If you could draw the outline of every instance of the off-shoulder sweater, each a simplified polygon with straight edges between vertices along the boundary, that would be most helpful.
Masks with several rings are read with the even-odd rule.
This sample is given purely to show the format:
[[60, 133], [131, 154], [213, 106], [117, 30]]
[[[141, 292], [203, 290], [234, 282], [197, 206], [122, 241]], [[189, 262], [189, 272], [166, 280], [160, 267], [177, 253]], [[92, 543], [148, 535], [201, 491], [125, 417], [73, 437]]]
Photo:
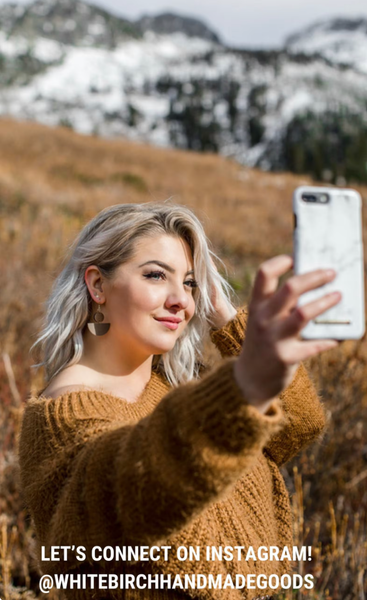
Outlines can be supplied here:
[[[170, 577], [200, 574], [235, 578], [235, 574], [280, 575], [292, 573], [293, 563], [286, 558], [280, 561], [244, 560], [249, 546], [256, 552], [262, 546], [292, 547], [292, 520], [289, 494], [279, 468], [322, 432], [325, 426], [325, 412], [303, 363], [299, 367], [290, 386], [274, 400], [264, 415], [246, 400], [234, 377], [233, 368], [244, 339], [247, 314], [246, 307], [241, 307], [233, 320], [219, 330], [211, 330], [211, 339], [221, 353], [222, 361], [204, 373], [201, 378], [172, 388], [163, 376], [155, 372], [135, 404], [108, 393], [87, 390], [65, 393], [55, 399], [37, 395], [29, 399], [24, 410], [19, 448], [22, 486], [24, 497], [34, 522], [37, 536], [39, 565], [42, 573], [162, 575]], [[157, 589], [155, 585], [151, 589], [99, 590], [75, 590], [64, 592], [71, 599], [179, 600], [184, 598], [233, 600], [248, 599], [275, 593], [270, 587], [251, 589], [243, 588]], [[93, 561], [91, 551], [96, 546], [113, 548], [171, 546], [167, 557], [161, 554], [159, 560]], [[205, 548], [210, 547], [242, 547], [240, 561], [236, 552], [232, 560], [205, 560]], [[51, 546], [85, 547], [87, 560], [78, 560], [75, 552], [68, 552], [67, 560], [41, 560], [50, 557]], [[179, 560], [177, 548], [199, 547], [200, 560]]]

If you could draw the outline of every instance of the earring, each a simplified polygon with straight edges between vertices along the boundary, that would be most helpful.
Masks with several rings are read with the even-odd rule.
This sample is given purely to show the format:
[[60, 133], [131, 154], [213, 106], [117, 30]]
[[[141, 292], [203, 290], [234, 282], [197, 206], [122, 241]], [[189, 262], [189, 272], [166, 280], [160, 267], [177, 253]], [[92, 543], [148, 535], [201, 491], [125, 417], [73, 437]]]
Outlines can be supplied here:
[[[104, 316], [102, 312], [99, 303], [97, 310], [93, 315], [93, 322], [89, 322], [87, 323], [89, 331], [96, 336], [101, 336], [106, 334], [110, 328], [110, 323], [103, 323], [104, 319]], [[100, 298], [97, 296], [95, 297], [98, 299]]]

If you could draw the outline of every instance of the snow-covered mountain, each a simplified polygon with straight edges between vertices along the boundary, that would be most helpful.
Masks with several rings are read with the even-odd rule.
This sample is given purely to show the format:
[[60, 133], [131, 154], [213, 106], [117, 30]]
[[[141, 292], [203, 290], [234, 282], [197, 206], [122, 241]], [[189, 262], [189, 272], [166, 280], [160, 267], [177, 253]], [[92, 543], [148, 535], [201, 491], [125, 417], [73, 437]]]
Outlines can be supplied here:
[[[336, 44], [336, 31], [339, 40], [349, 40], [350, 48], [362, 47], [363, 25], [356, 26], [354, 21], [331, 21], [316, 25], [288, 39], [282, 51], [254, 51], [229, 48], [222, 44], [218, 35], [200, 21], [168, 13], [144, 17], [134, 22], [114, 16], [81, 0], [37, 0], [28, 6], [11, 4], [0, 6], [0, 112], [21, 119], [34, 119], [50, 125], [64, 124], [80, 132], [109, 136], [121, 136], [165, 146], [216, 151], [235, 158], [244, 164], [266, 168], [289, 169], [301, 172], [312, 170], [321, 178], [328, 170], [334, 180], [338, 177], [364, 177], [367, 157], [357, 149], [367, 147], [363, 136], [367, 129], [367, 68], [363, 52], [351, 51], [348, 61]], [[355, 172], [353, 155], [358, 155], [359, 172]], [[340, 143], [349, 155], [340, 157]]]
[[319, 53], [334, 63], [342, 64], [351, 66], [367, 74], [367, 18], [351, 19], [336, 18], [329, 20], [324, 20], [316, 23], [298, 33], [294, 34], [287, 39], [285, 45], [289, 52], [301, 52], [307, 54], [312, 54]]

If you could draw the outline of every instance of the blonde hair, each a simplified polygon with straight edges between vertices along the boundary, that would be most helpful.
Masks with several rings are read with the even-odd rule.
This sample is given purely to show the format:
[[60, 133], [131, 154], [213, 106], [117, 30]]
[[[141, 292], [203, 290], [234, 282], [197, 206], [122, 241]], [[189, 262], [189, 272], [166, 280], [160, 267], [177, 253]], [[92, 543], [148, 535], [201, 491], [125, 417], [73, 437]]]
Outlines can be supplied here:
[[216, 289], [217, 294], [231, 305], [230, 296], [234, 291], [224, 277], [215, 269], [210, 258], [223, 262], [209, 248], [210, 243], [199, 220], [189, 208], [176, 204], [150, 202], [143, 204], [120, 204], [108, 207], [100, 212], [85, 226], [70, 247], [71, 253], [66, 265], [56, 279], [47, 300], [43, 328], [38, 338], [31, 348], [30, 353], [37, 347], [42, 348], [43, 360], [31, 368], [44, 367], [47, 384], [61, 370], [78, 362], [83, 354], [83, 330], [90, 318], [93, 300], [83, 277], [88, 266], [96, 264], [104, 278], [111, 279], [117, 267], [133, 257], [136, 243], [141, 237], [167, 234], [182, 238], [187, 242], [192, 252], [195, 276], [198, 286], [194, 290], [196, 306], [194, 315], [172, 349], [164, 354], [154, 356], [152, 368], [164, 375], [172, 387], [198, 377], [202, 363], [203, 342], [213, 324], [214, 307], [209, 296], [213, 285]]

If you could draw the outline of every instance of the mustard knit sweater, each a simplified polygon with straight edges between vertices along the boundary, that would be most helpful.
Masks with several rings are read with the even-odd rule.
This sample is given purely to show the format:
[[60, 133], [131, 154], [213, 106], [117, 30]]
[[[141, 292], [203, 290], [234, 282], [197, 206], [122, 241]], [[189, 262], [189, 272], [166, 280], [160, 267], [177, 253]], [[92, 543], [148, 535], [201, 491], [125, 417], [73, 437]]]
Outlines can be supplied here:
[[[322, 432], [325, 425], [325, 413], [304, 366], [300, 365], [290, 386], [275, 400], [264, 415], [246, 401], [234, 378], [233, 367], [244, 338], [247, 313], [245, 307], [240, 307], [236, 317], [220, 330], [211, 330], [211, 338], [224, 359], [200, 379], [172, 388], [162, 376], [154, 372], [137, 403], [129, 403], [113, 395], [99, 391], [68, 392], [55, 399], [36, 396], [28, 401], [24, 412], [19, 449], [23, 493], [35, 525], [38, 541], [38, 555], [41, 571], [46, 574], [70, 573], [79, 574], [171, 574], [173, 582], [176, 575], [195, 574], [231, 575], [234, 582], [235, 574], [283, 574], [292, 572], [292, 563], [285, 561], [237, 560], [205, 560], [205, 547], [245, 546], [243, 558], [250, 545], [256, 550], [261, 546], [293, 547], [291, 513], [289, 495], [279, 468]], [[274, 593], [274, 589], [208, 589], [157, 589], [100, 590], [71, 590], [64, 593], [74, 600], [104, 599], [147, 600], [211, 599], [232, 600], [249, 599]], [[157, 546], [171, 546], [168, 557], [161, 556], [160, 560], [91, 561], [92, 547]], [[41, 560], [41, 546], [45, 547], [45, 557], [50, 558], [51, 546], [84, 546], [88, 559], [78, 562], [75, 552], [68, 552], [68, 560]], [[180, 546], [200, 548], [200, 560], [178, 561], [177, 550]]]

